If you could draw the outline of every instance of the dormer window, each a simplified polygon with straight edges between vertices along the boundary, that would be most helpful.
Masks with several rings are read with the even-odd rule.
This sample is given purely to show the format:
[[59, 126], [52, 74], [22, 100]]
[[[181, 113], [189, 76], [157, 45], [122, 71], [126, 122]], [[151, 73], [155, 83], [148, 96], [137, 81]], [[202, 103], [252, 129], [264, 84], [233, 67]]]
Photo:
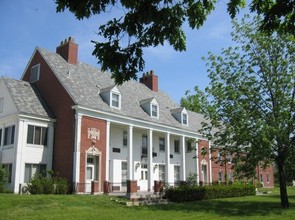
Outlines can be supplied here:
[[153, 104], [152, 105], [152, 117], [158, 117], [158, 106]]
[[112, 107], [120, 108], [118, 107], [120, 107], [119, 103], [120, 105], [120, 95], [115, 93], [112, 93]]
[[182, 107], [174, 109], [173, 110], [172, 108], [171, 113], [176, 120], [180, 122], [179, 123], [183, 124], [184, 125], [188, 125], [188, 114], [186, 109]]
[[149, 115], [154, 118], [159, 118], [159, 105], [155, 98], [151, 98], [143, 100], [140, 103], [141, 106], [145, 112]]
[[187, 114], [183, 113], [182, 114], [182, 124], [187, 125]]
[[40, 64], [38, 64], [34, 66], [31, 68], [30, 81], [30, 83], [33, 83], [39, 80], [40, 76]]
[[119, 109], [121, 109], [121, 94], [117, 87], [118, 86], [112, 86], [110, 87], [104, 88], [100, 90], [100, 95], [105, 102], [111, 107]]

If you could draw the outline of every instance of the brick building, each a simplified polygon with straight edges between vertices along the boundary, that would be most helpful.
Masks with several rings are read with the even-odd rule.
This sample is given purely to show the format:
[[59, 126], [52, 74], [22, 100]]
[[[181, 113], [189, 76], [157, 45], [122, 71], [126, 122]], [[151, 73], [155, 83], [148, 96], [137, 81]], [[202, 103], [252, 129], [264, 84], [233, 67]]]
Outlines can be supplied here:
[[[201, 127], [201, 123], [204, 119], [202, 115], [185, 109], [172, 101], [170, 97], [159, 89], [158, 78], [153, 71], [143, 74], [139, 81], [129, 81], [117, 86], [111, 78], [111, 74], [100, 70], [84, 63], [78, 62], [78, 46], [74, 41], [72, 37], [61, 43], [56, 49], [56, 53], [40, 48], [36, 48], [31, 57], [20, 80], [9, 79], [4, 77], [0, 79], [0, 161], [7, 169], [10, 174], [10, 187], [16, 194], [35, 173], [45, 169], [52, 169], [68, 179], [71, 184], [73, 192], [78, 193], [121, 191], [132, 193], [139, 191], [153, 191], [160, 181], [170, 185], [178, 185], [180, 181], [185, 181], [191, 173], [197, 174], [197, 181], [208, 183], [215, 181], [223, 181], [220, 173], [225, 172], [224, 168], [211, 161], [210, 144], [198, 131]], [[266, 186], [273, 186], [273, 174], [271, 169], [267, 171], [261, 170], [260, 175], [270, 175], [262, 179]], [[206, 148], [208, 153], [203, 156], [202, 151]], [[233, 177], [230, 172], [228, 176]]]

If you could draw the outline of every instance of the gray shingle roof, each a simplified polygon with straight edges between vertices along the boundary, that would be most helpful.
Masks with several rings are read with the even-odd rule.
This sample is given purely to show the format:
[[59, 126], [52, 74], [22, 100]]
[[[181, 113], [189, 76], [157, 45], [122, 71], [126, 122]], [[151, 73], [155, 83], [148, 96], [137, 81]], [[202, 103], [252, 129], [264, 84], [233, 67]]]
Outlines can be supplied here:
[[[112, 108], [106, 103], [103, 100], [99, 94], [99, 88], [103, 89], [105, 88], [114, 87], [114, 82], [110, 73], [104, 72], [85, 63], [79, 63], [75, 65], [67, 63], [60, 55], [38, 47], [37, 49], [49, 65], [55, 74], [74, 101], [78, 105], [92, 109], [115, 113], [119, 115], [125, 116], [146, 121], [154, 122], [160, 124], [197, 132], [201, 127], [201, 123], [204, 119], [202, 115], [194, 112], [188, 111], [189, 119], [189, 126], [183, 125], [176, 120], [172, 115], [170, 111], [174, 109], [181, 108], [167, 94], [161, 91], [155, 92], [151, 90], [143, 84], [136, 81], [128, 81], [117, 87], [121, 94], [121, 109]], [[144, 111], [140, 105], [140, 102], [144, 100], [152, 100], [150, 99], [155, 98], [159, 104], [159, 118], [152, 118]]]
[[53, 114], [44, 100], [41, 95], [35, 87], [31, 85], [27, 82], [14, 79], [10, 78], [3, 77], [3, 80], [7, 87], [10, 93], [14, 103], [19, 112], [19, 113], [29, 115], [42, 117], [47, 118], [54, 118]]

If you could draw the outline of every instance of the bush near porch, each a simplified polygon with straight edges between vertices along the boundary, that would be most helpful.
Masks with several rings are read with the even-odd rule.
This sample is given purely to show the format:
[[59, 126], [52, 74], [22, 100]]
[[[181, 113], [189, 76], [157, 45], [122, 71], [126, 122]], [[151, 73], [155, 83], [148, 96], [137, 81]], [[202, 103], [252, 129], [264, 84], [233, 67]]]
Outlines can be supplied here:
[[166, 189], [165, 193], [165, 197], [169, 200], [173, 202], [181, 202], [194, 201], [214, 199], [223, 198], [235, 197], [250, 196], [255, 195], [255, 186], [251, 184], [246, 185], [242, 184], [234, 184], [232, 185], [221, 185], [199, 186], [185, 186], [173, 187]]

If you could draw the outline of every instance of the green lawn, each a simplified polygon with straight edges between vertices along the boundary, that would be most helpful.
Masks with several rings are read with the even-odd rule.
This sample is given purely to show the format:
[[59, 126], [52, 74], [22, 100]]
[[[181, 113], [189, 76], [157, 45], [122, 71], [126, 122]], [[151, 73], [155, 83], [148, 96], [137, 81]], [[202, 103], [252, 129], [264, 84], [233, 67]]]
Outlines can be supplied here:
[[175, 219], [179, 220], [186, 219], [244, 219], [295, 219], [295, 188], [288, 188], [289, 199], [290, 205], [290, 209], [284, 210], [280, 208], [280, 199], [277, 187], [274, 192], [268, 195], [223, 199], [207, 201], [182, 203], [177, 203], [166, 205], [159, 205], [132, 207], [128, 207], [115, 201], [114, 197], [104, 196], [80, 195], [24, 195], [0, 194], [0, 219], [16, 219], [20, 220], [27, 219], [96, 219], [129, 219], [135, 219], [139, 220], [144, 219], [152, 220], [156, 219], [171, 220]]

